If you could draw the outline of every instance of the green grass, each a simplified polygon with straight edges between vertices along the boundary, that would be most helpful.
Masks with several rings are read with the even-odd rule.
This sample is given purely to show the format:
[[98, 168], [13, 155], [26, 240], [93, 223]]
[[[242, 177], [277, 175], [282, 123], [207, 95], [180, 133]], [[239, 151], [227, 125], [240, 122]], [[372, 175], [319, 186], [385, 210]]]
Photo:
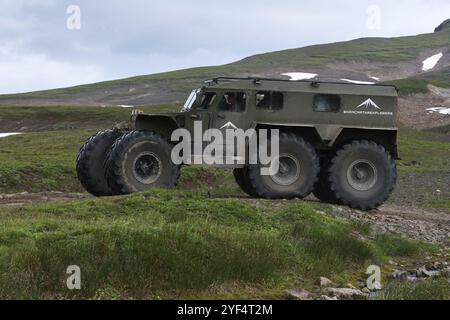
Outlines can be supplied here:
[[426, 203], [426, 206], [429, 207], [439, 209], [445, 209], [449, 211], [450, 211], [450, 199], [443, 199], [439, 200], [436, 200]]
[[74, 131], [34, 133], [26, 134], [20, 136], [4, 138], [0, 139], [0, 193], [13, 193], [25, 191], [31, 192], [52, 191], [58, 190], [67, 192], [72, 191], [82, 191], [81, 187], [76, 179], [75, 170], [75, 161], [78, 150], [88, 136], [96, 132], [89, 129], [89, 131]]
[[[3, 129], [19, 131], [24, 126], [26, 131], [43, 131], [66, 130], [72, 128], [82, 129], [97, 128], [110, 128], [119, 123], [129, 121], [132, 109], [116, 107], [74, 107], [59, 106], [55, 107], [0, 107], [0, 124]], [[182, 107], [174, 105], [161, 105], [159, 106], [148, 106], [138, 107], [142, 110], [149, 113], [158, 113], [179, 111]]]
[[384, 84], [397, 86], [396, 87], [399, 89], [399, 93], [401, 96], [405, 96], [413, 94], [423, 93], [427, 93], [428, 91], [428, 87], [429, 81], [422, 79], [402, 79], [400, 80], [388, 81], [384, 83]]
[[301, 204], [286, 211], [285, 213], [293, 226], [292, 235], [295, 242], [307, 258], [305, 261], [311, 269], [319, 273], [327, 276], [336, 273], [344, 272], [346, 268], [353, 263], [357, 264], [361, 264], [365, 261], [376, 259], [376, 253], [370, 245], [359, 240], [352, 232], [356, 231], [353, 226], [331, 218], [322, 215], [314, 214], [305, 209], [305, 205]]
[[444, 201], [450, 198], [449, 182], [450, 176], [450, 141], [447, 135], [441, 132], [423, 131], [418, 131], [406, 128], [401, 128], [399, 134], [399, 153], [401, 160], [397, 161], [398, 175], [398, 179], [397, 186], [389, 201], [396, 204], [413, 206], [434, 207], [432, 202], [439, 201]]
[[405, 128], [401, 128], [399, 136], [399, 154], [402, 159], [399, 163], [398, 168], [400, 172], [408, 173], [415, 172], [432, 172], [441, 171], [450, 172], [450, 141], [448, 141], [446, 136], [440, 133], [421, 131]]
[[[78, 150], [88, 137], [96, 132], [96, 130], [70, 130], [62, 131], [35, 133], [28, 133], [23, 135], [4, 138], [0, 139], [0, 193], [38, 192], [51, 191], [74, 192], [82, 192], [83, 190], [76, 177], [75, 162]], [[182, 177], [179, 185], [179, 189], [192, 189], [208, 191], [217, 196], [242, 195], [237, 186], [230, 172], [225, 170], [201, 167], [185, 167], [182, 171]]]
[[410, 79], [406, 79], [391, 81], [384, 82], [384, 84], [392, 85], [396, 86], [399, 90], [399, 94], [402, 96], [413, 95], [411, 94], [427, 93], [429, 90], [427, 85], [432, 85], [443, 88], [450, 88], [450, 81], [440, 80], [415, 79], [408, 78]]
[[426, 281], [422, 281], [415, 283], [394, 282], [388, 285], [382, 292], [379, 299], [386, 300], [450, 300], [450, 285], [444, 277], [439, 279], [432, 280]]
[[432, 245], [423, 242], [417, 241], [408, 240], [400, 236], [392, 236], [380, 235], [376, 237], [375, 242], [378, 248], [381, 252], [381, 254], [389, 256], [409, 256], [417, 254], [419, 252], [424, 252], [433, 253], [435, 249]]
[[436, 48], [448, 46], [449, 42], [448, 37], [449, 31], [441, 33], [427, 34], [421, 35], [387, 39], [388, 38], [366, 38], [349, 41], [330, 44], [310, 46], [304, 48], [287, 50], [259, 55], [245, 59], [237, 64], [245, 67], [246, 65], [259, 66], [269, 63], [277, 66], [279, 65], [288, 67], [297, 66], [320, 66], [339, 61], [367, 60], [371, 61], [388, 62], [397, 62], [411, 60], [415, 59], [419, 52], [427, 48]]
[[[412, 250], [384, 254], [384, 244], [371, 240], [362, 240], [359, 236], [359, 229], [346, 222], [324, 216], [312, 206], [302, 202], [287, 206], [282, 210], [236, 201], [209, 200], [195, 192], [154, 190], [143, 194], [105, 199], [93, 199], [68, 203], [4, 208], [0, 217], [0, 299], [83, 298], [157, 298], [196, 297], [207, 292], [212, 297], [227, 288], [226, 292], [231, 295], [252, 294], [245, 291], [252, 287], [264, 288], [257, 295], [264, 296], [267, 289], [271, 296], [296, 283], [305, 283], [305, 279], [316, 279], [320, 276], [328, 276], [338, 281], [351, 278], [352, 274], [374, 263], [381, 263], [390, 257], [419, 257], [422, 253], [422, 244], [410, 243]], [[65, 285], [68, 276], [65, 272], [69, 265], [79, 265], [82, 273], [82, 291], [68, 291]]]
[[410, 78], [392, 81], [385, 82], [385, 84], [395, 85], [400, 91], [400, 96], [405, 96], [413, 94], [424, 93], [429, 92], [428, 85], [432, 85], [443, 88], [450, 88], [450, 66], [436, 71], [427, 72], [413, 78]]
[[450, 125], [445, 125], [443, 126], [438, 127], [434, 128], [428, 130], [431, 132], [440, 133], [442, 134], [446, 134], [448, 137], [450, 133]]

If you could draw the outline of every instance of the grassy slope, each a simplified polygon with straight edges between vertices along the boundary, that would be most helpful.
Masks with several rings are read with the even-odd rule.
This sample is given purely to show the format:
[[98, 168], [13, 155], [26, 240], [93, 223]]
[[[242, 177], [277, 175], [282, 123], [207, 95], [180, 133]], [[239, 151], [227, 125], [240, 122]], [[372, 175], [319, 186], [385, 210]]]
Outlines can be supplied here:
[[420, 281], [416, 283], [407, 283], [397, 282], [390, 284], [380, 296], [379, 298], [383, 300], [450, 300], [450, 287], [448, 281], [444, 278], [437, 279], [428, 281]]
[[[0, 124], [1, 132], [4, 132], [7, 127], [9, 131], [14, 130], [24, 131], [19, 129], [25, 126], [25, 131], [45, 131], [62, 130], [69, 128], [80, 128], [84, 129], [93, 128], [110, 128], [115, 124], [127, 121], [130, 117], [131, 109], [127, 108], [113, 107], [104, 108], [100, 107], [68, 107], [64, 106], [50, 107], [12, 107], [0, 106]], [[173, 105], [159, 105], [161, 106], [144, 107], [140, 108], [142, 111], [158, 113], [163, 112], [179, 111], [182, 107]]]
[[428, 92], [428, 85], [433, 85], [439, 87], [446, 88], [450, 88], [450, 67], [448, 67], [437, 71], [425, 73], [419, 76], [414, 77], [406, 79], [391, 81], [386, 82], [386, 84], [391, 84], [397, 86], [400, 90], [400, 94], [404, 96], [407, 95], [419, 93], [424, 93]]
[[[245, 204], [239, 201], [206, 200], [194, 192], [155, 191], [117, 198], [87, 200], [70, 203], [19, 207], [3, 209], [0, 218], [0, 298], [133, 298], [220, 297], [281, 297], [283, 288], [299, 285], [311, 289], [319, 276], [327, 276], [341, 284], [347, 283], [364, 272], [367, 266], [374, 263], [381, 264], [390, 257], [415, 258], [435, 250], [429, 245], [394, 237], [371, 237], [368, 228], [327, 217], [307, 203], [297, 203], [280, 210], [270, 205]], [[68, 291], [65, 285], [67, 267], [74, 264], [80, 266], [82, 273], [82, 291]]]
[[424, 172], [435, 172], [437, 171], [450, 172], [450, 142], [445, 134], [423, 131], [419, 131], [407, 128], [401, 128], [399, 136], [399, 152], [402, 159], [399, 163], [398, 169], [401, 173]]
[[75, 94], [86, 94], [94, 90], [98, 90], [140, 84], [151, 84], [156, 81], [168, 84], [174, 80], [181, 80], [176, 86], [183, 86], [187, 89], [192, 88], [192, 82], [200, 83], [205, 79], [222, 75], [256, 74], [266, 72], [271, 69], [293, 69], [313, 67], [326, 67], [327, 64], [342, 61], [400, 62], [416, 59], [419, 53], [424, 50], [445, 47], [450, 45], [450, 29], [443, 32], [396, 38], [364, 38], [351, 41], [311, 46], [300, 48], [274, 52], [252, 56], [237, 62], [219, 66], [195, 68], [142, 76], [54, 90], [50, 90], [14, 95], [0, 95], [0, 100], [19, 99], [63, 99]]
[[444, 47], [449, 45], [449, 29], [446, 32], [394, 38], [366, 38], [349, 41], [330, 44], [310, 46], [303, 48], [287, 50], [264, 54], [255, 56], [245, 59], [237, 64], [244, 66], [250, 65], [254, 68], [261, 68], [268, 63], [277, 66], [287, 67], [306, 66], [324, 66], [329, 63], [344, 61], [364, 60], [380, 62], [396, 62], [412, 60], [416, 58], [419, 53], [425, 49], [439, 48]]
[[[399, 152], [401, 159], [397, 164], [399, 175], [397, 187], [390, 201], [400, 205], [419, 205], [429, 207], [435, 207], [435, 201], [447, 201], [450, 197], [449, 181], [450, 179], [450, 141], [445, 133], [418, 131], [406, 128], [401, 128], [399, 136]], [[446, 208], [450, 211], [450, 207]]]

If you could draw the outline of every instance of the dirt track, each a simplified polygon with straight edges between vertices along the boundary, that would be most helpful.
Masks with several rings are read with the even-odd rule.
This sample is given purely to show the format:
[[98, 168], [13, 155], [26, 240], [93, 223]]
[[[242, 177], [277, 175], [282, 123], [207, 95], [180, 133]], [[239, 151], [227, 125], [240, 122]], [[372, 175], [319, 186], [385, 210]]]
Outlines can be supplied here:
[[0, 194], [0, 206], [17, 206], [29, 204], [69, 201], [84, 199], [89, 197], [88, 195], [76, 193], [49, 192], [37, 193], [32, 193], [22, 192], [24, 193], [12, 194]]

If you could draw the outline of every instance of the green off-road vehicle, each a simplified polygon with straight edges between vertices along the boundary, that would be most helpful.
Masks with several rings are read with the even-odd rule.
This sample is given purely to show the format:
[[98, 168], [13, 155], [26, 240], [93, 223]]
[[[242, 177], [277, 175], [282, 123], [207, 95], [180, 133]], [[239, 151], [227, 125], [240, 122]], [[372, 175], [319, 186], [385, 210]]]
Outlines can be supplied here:
[[215, 128], [225, 133], [232, 129], [255, 129], [256, 135], [263, 129], [279, 129], [279, 168], [277, 174], [263, 176], [258, 165], [247, 162], [222, 165], [233, 169], [235, 178], [242, 190], [252, 197], [275, 199], [303, 198], [312, 193], [322, 201], [368, 210], [378, 207], [388, 198], [395, 186], [397, 177], [395, 159], [397, 159], [397, 90], [393, 86], [307, 81], [289, 81], [273, 79], [238, 78], [218, 78], [206, 82], [204, 87], [193, 91], [180, 113], [170, 114], [150, 114], [134, 111], [132, 117], [132, 129], [128, 131], [113, 130], [103, 131], [91, 137], [81, 149], [77, 159], [77, 170], [79, 179], [87, 191], [97, 196], [117, 195], [143, 191], [153, 188], [172, 188], [176, 186], [180, 173], [180, 165], [173, 162], [171, 156], [175, 144], [171, 138], [173, 131], [183, 128], [192, 133], [194, 149], [192, 158], [200, 156], [205, 145], [202, 136], [193, 133], [200, 121], [202, 130]]

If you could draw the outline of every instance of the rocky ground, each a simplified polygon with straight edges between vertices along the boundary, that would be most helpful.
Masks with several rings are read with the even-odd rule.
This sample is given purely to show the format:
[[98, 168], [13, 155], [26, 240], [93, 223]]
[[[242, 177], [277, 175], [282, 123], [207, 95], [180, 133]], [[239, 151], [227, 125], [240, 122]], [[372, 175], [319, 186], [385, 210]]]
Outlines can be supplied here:
[[378, 209], [370, 212], [363, 212], [340, 206], [333, 206], [331, 211], [324, 213], [350, 221], [369, 224], [377, 234], [399, 234], [414, 239], [430, 242], [438, 245], [442, 248], [440, 252], [433, 256], [427, 256], [424, 261], [411, 265], [390, 260], [386, 269], [390, 272], [385, 284], [379, 287], [368, 289], [366, 278], [359, 278], [357, 287], [349, 284], [343, 287], [337, 286], [330, 279], [322, 278], [317, 280], [317, 285], [312, 292], [296, 288], [286, 290], [286, 298], [298, 300], [343, 300], [366, 299], [378, 299], [384, 297], [386, 288], [391, 284], [406, 283], [417, 283], [445, 277], [450, 286], [450, 212], [441, 210], [419, 208], [415, 207], [405, 207], [392, 204], [386, 204]]
[[429, 93], [425, 94], [417, 94], [399, 98], [399, 122], [408, 127], [413, 127], [420, 130], [446, 126], [450, 124], [450, 115], [435, 113], [431, 112], [427, 109], [439, 107], [450, 107], [450, 89], [444, 89], [429, 85]]
[[[378, 283], [371, 283], [368, 289], [368, 284], [366, 279], [359, 279], [357, 288], [350, 284], [344, 287], [338, 286], [329, 279], [324, 277], [317, 278], [317, 285], [310, 291], [298, 288], [289, 289], [285, 291], [286, 298], [293, 300], [354, 300], [358, 299], [377, 300], [386, 295], [386, 291], [390, 284], [394, 283], [398, 284], [413, 283], [418, 283], [440, 278], [441, 279], [446, 279], [450, 286], [450, 264], [448, 261], [440, 262], [429, 262], [420, 266], [404, 266], [399, 269], [395, 269], [396, 263], [391, 260], [392, 271], [388, 276], [387, 282], [385, 285]], [[449, 256], [444, 257], [448, 260]]]
[[401, 234], [413, 239], [426, 241], [450, 247], [450, 213], [443, 210], [431, 209], [426, 209], [414, 207], [405, 207], [392, 204], [386, 204], [378, 209], [368, 213], [350, 209], [346, 207], [335, 206], [331, 212], [332, 216], [340, 217], [352, 221], [356, 221], [370, 224], [375, 231], [379, 234]]

